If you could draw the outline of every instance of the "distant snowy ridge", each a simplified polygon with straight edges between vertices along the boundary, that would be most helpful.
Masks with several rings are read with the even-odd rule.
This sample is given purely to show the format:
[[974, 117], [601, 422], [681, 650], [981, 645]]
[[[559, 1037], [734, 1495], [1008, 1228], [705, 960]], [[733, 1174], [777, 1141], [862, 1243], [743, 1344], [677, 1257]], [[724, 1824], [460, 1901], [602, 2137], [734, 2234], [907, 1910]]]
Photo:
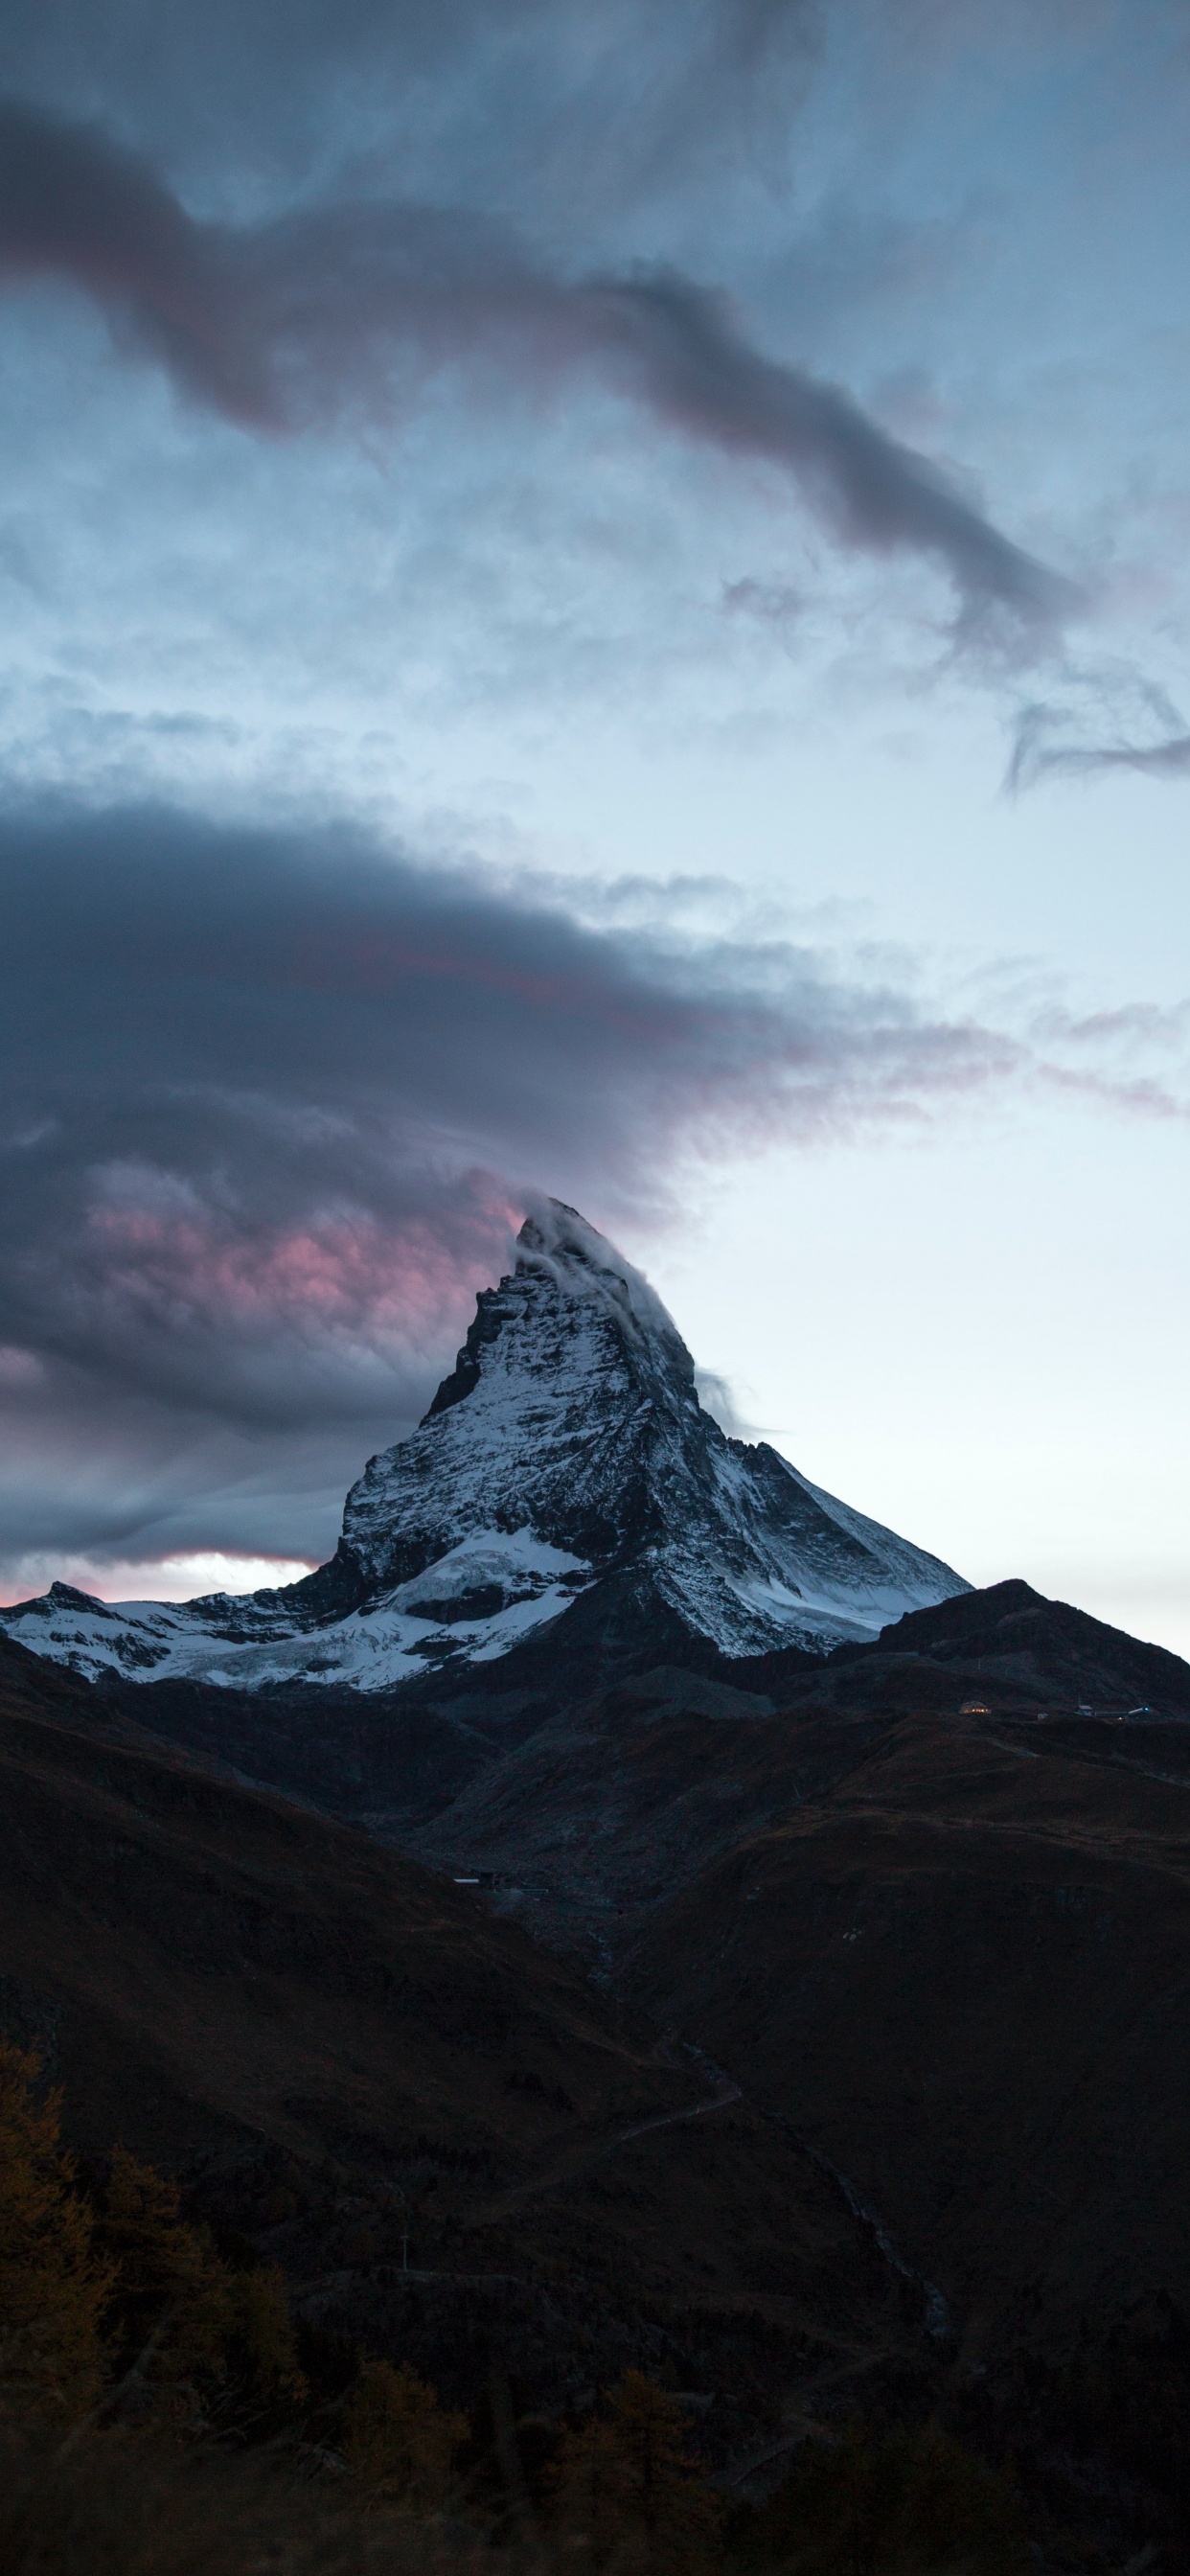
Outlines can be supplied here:
[[650, 1284], [572, 1209], [548, 1200], [521, 1227], [515, 1271], [481, 1294], [466, 1342], [417, 1431], [371, 1461], [347, 1498], [336, 1557], [303, 1583], [239, 1598], [220, 1594], [180, 1605], [100, 1602], [64, 1586], [0, 1614], [0, 1629], [91, 1678], [115, 1671], [135, 1681], [179, 1677], [242, 1690], [300, 1682], [382, 1691], [439, 1668], [492, 1661], [567, 1612], [593, 1586], [626, 1573], [697, 1636], [736, 1656], [793, 1644], [819, 1653], [970, 1588], [952, 1569], [812, 1485], [770, 1447], [730, 1439], [698, 1402], [691, 1356]]

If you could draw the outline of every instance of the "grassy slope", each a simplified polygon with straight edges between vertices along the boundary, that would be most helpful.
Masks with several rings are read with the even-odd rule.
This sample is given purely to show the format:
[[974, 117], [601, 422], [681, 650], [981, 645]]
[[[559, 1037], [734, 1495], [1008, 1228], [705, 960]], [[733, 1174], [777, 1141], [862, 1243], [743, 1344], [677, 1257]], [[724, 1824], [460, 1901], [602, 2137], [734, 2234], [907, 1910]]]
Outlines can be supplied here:
[[732, 1851], [652, 1918], [636, 1956], [636, 1988], [698, 2035], [758, 2098], [781, 2110], [853, 2177], [905, 2249], [954, 2300], [974, 2351], [1049, 2323], [1059, 2335], [1086, 2310], [1164, 2290], [1190, 2305], [1190, 2064], [1183, 2041], [1190, 2002], [1190, 1789], [1174, 1732], [923, 1715], [893, 1722], [840, 1781]]

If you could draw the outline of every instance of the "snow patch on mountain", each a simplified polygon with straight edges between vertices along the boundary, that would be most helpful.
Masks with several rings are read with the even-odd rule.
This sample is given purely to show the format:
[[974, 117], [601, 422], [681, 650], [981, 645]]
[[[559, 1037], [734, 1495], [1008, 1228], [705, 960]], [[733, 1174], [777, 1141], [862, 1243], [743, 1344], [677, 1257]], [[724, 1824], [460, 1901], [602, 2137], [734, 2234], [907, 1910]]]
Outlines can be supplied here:
[[67, 1664], [91, 1680], [116, 1669], [132, 1680], [179, 1678], [240, 1689], [307, 1681], [375, 1690], [386, 1689], [455, 1660], [489, 1662], [564, 1610], [594, 1577], [590, 1566], [524, 1531], [477, 1531], [411, 1582], [395, 1587], [340, 1619], [294, 1633], [293, 1620], [261, 1608], [262, 1596], [215, 1596], [180, 1606], [131, 1601], [108, 1605], [59, 1583], [45, 1596], [0, 1616], [10, 1633], [35, 1652]]

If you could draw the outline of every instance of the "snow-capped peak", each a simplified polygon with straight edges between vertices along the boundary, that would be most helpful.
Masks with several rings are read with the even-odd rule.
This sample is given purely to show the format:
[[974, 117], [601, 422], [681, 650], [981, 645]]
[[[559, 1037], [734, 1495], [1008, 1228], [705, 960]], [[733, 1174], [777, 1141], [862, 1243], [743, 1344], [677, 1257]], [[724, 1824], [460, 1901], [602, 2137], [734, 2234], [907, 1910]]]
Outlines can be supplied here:
[[532, 1205], [517, 1236], [518, 1268], [544, 1268], [551, 1271], [561, 1289], [608, 1303], [622, 1324], [634, 1323], [642, 1335], [671, 1343], [693, 1374], [693, 1364], [663, 1303], [642, 1272], [629, 1263], [578, 1211], [555, 1199], [545, 1199]]
[[518, 1236], [516, 1269], [481, 1294], [465, 1343], [416, 1432], [371, 1460], [347, 1498], [337, 1556], [307, 1582], [245, 1600], [106, 1606], [60, 1588], [0, 1617], [0, 1624], [29, 1645], [92, 1674], [114, 1666], [139, 1679], [179, 1673], [241, 1688], [297, 1679], [387, 1688], [436, 1666], [492, 1660], [547, 1622], [568, 1616], [581, 1594], [626, 1579], [642, 1619], [652, 1603], [728, 1654], [745, 1655], [786, 1643], [820, 1651], [968, 1588], [952, 1570], [813, 1486], [771, 1448], [728, 1438], [697, 1400], [692, 1358], [654, 1289], [578, 1212], [553, 1199], [535, 1203]]

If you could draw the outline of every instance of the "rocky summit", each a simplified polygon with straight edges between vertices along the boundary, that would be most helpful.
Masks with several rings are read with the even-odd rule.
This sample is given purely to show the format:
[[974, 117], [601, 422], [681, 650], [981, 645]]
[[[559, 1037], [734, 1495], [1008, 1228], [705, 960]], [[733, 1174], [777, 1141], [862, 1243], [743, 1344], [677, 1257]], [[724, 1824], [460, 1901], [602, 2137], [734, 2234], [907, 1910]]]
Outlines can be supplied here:
[[138, 1681], [184, 1678], [240, 1691], [298, 1683], [381, 1692], [447, 1668], [491, 1663], [571, 1614], [583, 1596], [613, 1596], [621, 1610], [739, 1658], [791, 1646], [818, 1655], [970, 1589], [949, 1567], [814, 1486], [771, 1447], [730, 1438], [699, 1402], [692, 1357], [649, 1282], [574, 1210], [551, 1199], [523, 1223], [514, 1271], [482, 1294], [465, 1343], [416, 1432], [371, 1460], [348, 1496], [335, 1558], [294, 1587], [182, 1603], [104, 1603], [63, 1585], [0, 1614], [0, 1625], [24, 1645], [93, 1679], [115, 1672]]

